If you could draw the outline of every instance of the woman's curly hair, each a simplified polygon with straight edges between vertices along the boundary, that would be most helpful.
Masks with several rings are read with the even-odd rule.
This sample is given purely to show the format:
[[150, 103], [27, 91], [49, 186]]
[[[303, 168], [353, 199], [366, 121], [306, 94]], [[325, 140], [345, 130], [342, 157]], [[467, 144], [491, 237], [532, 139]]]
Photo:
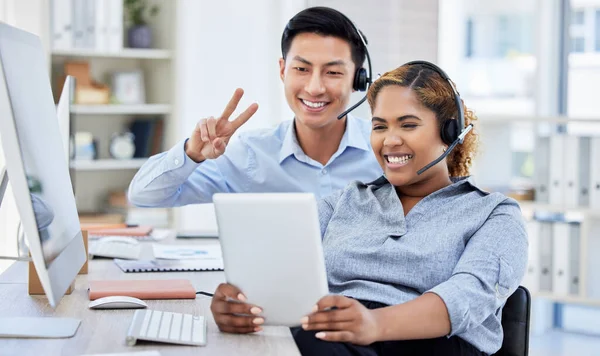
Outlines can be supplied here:
[[[457, 110], [453, 92], [447, 80], [443, 79], [439, 73], [422, 64], [406, 64], [396, 69], [388, 72], [376, 80], [370, 87], [367, 94], [369, 104], [372, 112], [378, 95], [385, 86], [396, 85], [412, 89], [421, 104], [435, 113], [438, 121], [438, 126], [441, 130], [445, 121], [456, 118]], [[463, 143], [456, 146], [446, 159], [450, 177], [460, 177], [470, 175], [470, 169], [479, 144], [479, 134], [473, 129], [465, 138]], [[464, 105], [465, 126], [473, 123], [478, 119], [473, 112]]]

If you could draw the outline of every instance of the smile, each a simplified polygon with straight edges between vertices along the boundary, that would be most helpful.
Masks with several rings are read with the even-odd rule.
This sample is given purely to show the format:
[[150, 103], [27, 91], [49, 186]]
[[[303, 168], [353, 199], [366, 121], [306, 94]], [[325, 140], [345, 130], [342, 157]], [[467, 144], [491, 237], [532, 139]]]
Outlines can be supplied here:
[[300, 99], [300, 100], [305, 108], [309, 111], [314, 112], [318, 112], [324, 109], [329, 103], [324, 101], [311, 101], [303, 99]]
[[396, 168], [401, 167], [407, 164], [413, 157], [413, 155], [407, 154], [385, 154], [384, 158], [389, 168]]

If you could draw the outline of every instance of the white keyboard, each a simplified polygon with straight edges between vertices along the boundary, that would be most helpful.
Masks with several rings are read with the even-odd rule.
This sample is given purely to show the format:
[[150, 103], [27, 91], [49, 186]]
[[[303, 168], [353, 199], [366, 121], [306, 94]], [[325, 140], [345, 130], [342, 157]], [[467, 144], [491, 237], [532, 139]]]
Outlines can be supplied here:
[[99, 240], [95, 241], [90, 241], [89, 244], [88, 254], [92, 257], [96, 256], [103, 257], [111, 258], [132, 259], [139, 259], [141, 251], [141, 246], [138, 244], [130, 244], [118, 242], [110, 242]]
[[136, 344], [137, 340], [142, 340], [177, 344], [202, 346], [206, 345], [206, 331], [207, 327], [205, 318], [202, 316], [197, 316], [190, 314], [185, 314], [145, 309], [143, 310], [136, 310], [127, 335], [126, 341], [128, 346], [132, 346]]

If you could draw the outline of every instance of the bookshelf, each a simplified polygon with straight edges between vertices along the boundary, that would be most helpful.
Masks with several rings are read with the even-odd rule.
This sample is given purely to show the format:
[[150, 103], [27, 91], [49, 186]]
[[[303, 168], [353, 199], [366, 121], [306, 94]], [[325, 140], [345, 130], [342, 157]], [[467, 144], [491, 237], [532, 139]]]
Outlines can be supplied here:
[[169, 50], [159, 49], [124, 49], [120, 51], [103, 51], [91, 49], [74, 49], [72, 50], [52, 50], [52, 56], [55, 57], [78, 58], [106, 58], [129, 59], [171, 59], [173, 53]]
[[[53, 13], [57, 13], [52, 2], [46, 8], [46, 24], [49, 28], [47, 41], [52, 85], [55, 92], [59, 90], [66, 62], [86, 62], [89, 66], [89, 75], [93, 81], [109, 86], [113, 95], [113, 73], [139, 71], [143, 74], [143, 85], [145, 100], [139, 104], [119, 104], [112, 96], [109, 104], [81, 104], [76, 101], [71, 104], [71, 134], [78, 132], [90, 132], [96, 141], [97, 160], [81, 160], [71, 159], [70, 168], [79, 213], [94, 214], [110, 212], [110, 196], [124, 193], [137, 170], [146, 162], [148, 152], [162, 151], [174, 144], [173, 133], [175, 129], [171, 119], [176, 110], [174, 54], [177, 35], [177, 1], [149, 0], [150, 5], [159, 5], [158, 15], [148, 18], [153, 38], [151, 48], [128, 48], [127, 37], [128, 24], [121, 20], [124, 13], [123, 0], [85, 1], [76, 4], [68, 0], [58, 0], [59, 6], [69, 6], [69, 11], [58, 11], [60, 17], [69, 12], [71, 24], [75, 26], [82, 21], [76, 14], [83, 14], [85, 26], [95, 25], [95, 40], [77, 41], [74, 27], [72, 45], [63, 41], [57, 47], [53, 41]], [[129, 159], [114, 159], [109, 150], [111, 139], [115, 134], [129, 132], [134, 121], [162, 122], [160, 130], [152, 128], [151, 134], [146, 134], [148, 144], [143, 156]], [[98, 32], [98, 24], [107, 20], [106, 26], [121, 26], [121, 30], [106, 33], [121, 33], [123, 38], [118, 40], [101, 37], [113, 35]], [[98, 14], [104, 6], [108, 6], [100, 17]], [[115, 7], [123, 8], [123, 12], [115, 11]], [[81, 6], [88, 8], [81, 13]], [[97, 14], [91, 17], [90, 12]], [[125, 203], [120, 206], [122, 211]]]
[[[529, 239], [529, 261], [525, 277], [522, 284], [529, 288], [534, 297], [561, 303], [600, 306], [600, 264], [595, 257], [600, 253], [600, 198], [597, 194], [597, 187], [600, 177], [597, 169], [599, 161], [594, 158], [600, 139], [600, 118], [592, 118], [556, 116], [526, 116], [478, 115], [479, 119], [476, 128], [480, 131], [484, 154], [476, 159], [475, 179], [487, 182], [493, 192], [491, 181], [502, 191], [512, 188], [534, 189], [534, 201], [518, 201], [527, 224]], [[531, 155], [531, 176], [527, 179], [507, 179], [505, 174], [500, 180], [485, 172], [510, 172], [515, 175], [515, 156], [510, 157], [515, 146], [528, 149]]]
[[167, 104], [151, 104], [129, 105], [118, 105], [116, 104], [112, 105], [71, 105], [71, 113], [77, 115], [132, 115], [160, 115], [169, 114], [171, 111], [171, 105]]
[[72, 161], [70, 164], [71, 169], [78, 171], [96, 171], [119, 170], [123, 170], [138, 169], [146, 162], [147, 158], [138, 158], [136, 159], [121, 160], [113, 159], [83, 160], [77, 161]]
[[525, 215], [531, 212], [540, 211], [556, 213], [569, 214], [575, 218], [580, 217], [587, 216], [600, 219], [600, 210], [596, 209], [591, 209], [583, 207], [578, 207], [568, 208], [561, 205], [554, 205], [542, 203], [537, 203], [534, 201], [519, 201], [519, 204]]

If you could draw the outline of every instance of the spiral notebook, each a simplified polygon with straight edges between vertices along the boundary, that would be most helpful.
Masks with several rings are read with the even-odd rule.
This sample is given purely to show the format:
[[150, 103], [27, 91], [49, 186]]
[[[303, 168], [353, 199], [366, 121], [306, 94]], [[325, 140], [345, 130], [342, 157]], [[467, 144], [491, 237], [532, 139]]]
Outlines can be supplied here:
[[223, 271], [223, 263], [222, 259], [185, 260], [134, 260], [114, 259], [115, 264], [124, 272], [128, 273], [133, 272], [176, 272], [199, 271]]

